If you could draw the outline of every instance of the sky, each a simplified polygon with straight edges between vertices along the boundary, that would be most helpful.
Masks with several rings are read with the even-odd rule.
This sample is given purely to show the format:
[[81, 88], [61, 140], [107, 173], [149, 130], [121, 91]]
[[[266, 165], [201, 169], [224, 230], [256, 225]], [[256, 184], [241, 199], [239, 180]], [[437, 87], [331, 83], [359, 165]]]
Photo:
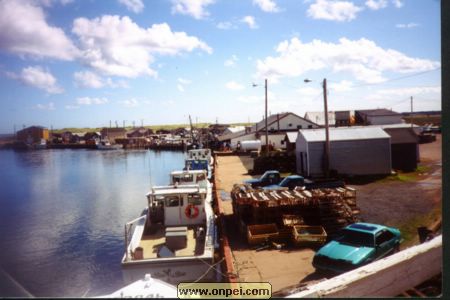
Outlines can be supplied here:
[[126, 126], [173, 124], [188, 124], [190, 115], [193, 122], [223, 123], [258, 122], [265, 116], [265, 82], [267, 78], [268, 114], [290, 111], [303, 117], [306, 112], [323, 111], [323, 80], [327, 82], [328, 107], [329, 111], [384, 108], [400, 112], [411, 112], [411, 96], [414, 111], [441, 110], [441, 60], [440, 1], [430, 0], [147, 0], [0, 0], [0, 133], [11, 133], [26, 126], [38, 125], [50, 128]]

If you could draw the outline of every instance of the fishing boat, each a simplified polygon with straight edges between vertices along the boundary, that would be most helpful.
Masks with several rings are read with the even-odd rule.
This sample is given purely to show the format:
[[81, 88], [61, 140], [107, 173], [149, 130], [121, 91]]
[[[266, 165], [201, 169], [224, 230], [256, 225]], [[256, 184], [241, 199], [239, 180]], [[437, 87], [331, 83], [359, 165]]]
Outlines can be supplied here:
[[188, 150], [188, 154], [187, 155], [188, 159], [193, 160], [207, 160], [211, 168], [212, 168], [214, 163], [214, 159], [213, 157], [210, 149], [190, 149], [192, 150]]
[[124, 147], [120, 144], [112, 144], [107, 140], [101, 140], [97, 142], [96, 141], [96, 146], [98, 150], [114, 150], [121, 149]]
[[218, 268], [214, 259], [214, 251], [217, 246], [217, 232], [212, 205], [211, 185], [206, 179], [206, 172], [202, 170], [188, 170], [171, 172], [171, 185], [165, 186], [154, 186], [147, 195], [148, 205], [139, 218], [127, 223], [125, 227], [125, 243], [126, 247], [122, 262], [123, 275], [125, 283], [131, 283], [141, 278], [146, 274], [150, 274], [154, 278], [173, 284], [181, 282], [206, 281], [218, 281]]

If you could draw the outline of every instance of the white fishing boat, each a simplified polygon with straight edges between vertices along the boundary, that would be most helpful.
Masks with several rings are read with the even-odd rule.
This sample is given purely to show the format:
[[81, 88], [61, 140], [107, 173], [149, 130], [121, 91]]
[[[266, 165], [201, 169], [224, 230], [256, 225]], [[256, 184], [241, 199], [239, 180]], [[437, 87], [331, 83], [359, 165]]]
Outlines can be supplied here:
[[124, 147], [120, 144], [112, 144], [107, 140], [101, 140], [97, 142], [96, 141], [96, 145], [97, 149], [102, 150], [114, 150], [121, 149]]
[[123, 277], [126, 283], [131, 283], [141, 278], [146, 274], [150, 274], [154, 278], [173, 284], [181, 282], [206, 281], [217, 281], [219, 266], [214, 258], [214, 251], [217, 245], [217, 232], [212, 205], [211, 184], [207, 181], [205, 171], [176, 171], [171, 173], [171, 186], [154, 186], [147, 195], [148, 206], [143, 212], [141, 216], [125, 225], [125, 240], [126, 250], [122, 260]]
[[207, 160], [211, 168], [212, 168], [214, 163], [214, 159], [213, 157], [210, 149], [192, 149], [188, 151], [187, 158], [191, 160]]

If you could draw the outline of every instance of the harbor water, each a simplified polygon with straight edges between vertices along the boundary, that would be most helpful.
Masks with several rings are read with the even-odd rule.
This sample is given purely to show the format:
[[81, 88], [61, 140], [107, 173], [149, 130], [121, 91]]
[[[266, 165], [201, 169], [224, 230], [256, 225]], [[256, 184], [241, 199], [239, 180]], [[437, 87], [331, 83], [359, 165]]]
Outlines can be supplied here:
[[0, 153], [0, 267], [33, 296], [70, 297], [96, 296], [111, 293], [123, 286], [120, 262], [124, 252], [124, 224], [138, 216], [146, 205], [145, 195], [152, 185], [164, 185], [169, 183], [169, 173], [174, 170], [182, 170], [185, 154], [181, 152], [142, 150], [129, 151], [121, 150], [108, 151], [86, 150], [57, 150], [19, 151], [5, 150]]

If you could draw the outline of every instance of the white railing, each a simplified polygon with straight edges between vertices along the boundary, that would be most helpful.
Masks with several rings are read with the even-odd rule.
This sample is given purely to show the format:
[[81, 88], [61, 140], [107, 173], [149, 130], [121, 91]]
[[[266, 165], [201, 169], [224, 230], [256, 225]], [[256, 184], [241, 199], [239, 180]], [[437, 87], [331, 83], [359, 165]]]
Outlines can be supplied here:
[[[137, 224], [136, 223], [143, 220], [144, 220], [144, 224], [145, 226], [145, 221], [147, 217], [147, 215], [145, 214], [131, 221], [126, 223], [124, 227], [125, 231], [125, 261], [128, 261], [128, 256], [129, 252], [135, 247], [133, 247], [136, 242], [133, 238], [135, 236], [134, 233], [130, 234], [133, 228], [135, 229], [137, 228], [132, 226]], [[130, 241], [130, 243], [128, 243], [129, 237], [130, 236], [132, 237]], [[141, 230], [143, 234], [144, 227], [143, 225]], [[141, 233], [139, 239], [142, 235]]]

